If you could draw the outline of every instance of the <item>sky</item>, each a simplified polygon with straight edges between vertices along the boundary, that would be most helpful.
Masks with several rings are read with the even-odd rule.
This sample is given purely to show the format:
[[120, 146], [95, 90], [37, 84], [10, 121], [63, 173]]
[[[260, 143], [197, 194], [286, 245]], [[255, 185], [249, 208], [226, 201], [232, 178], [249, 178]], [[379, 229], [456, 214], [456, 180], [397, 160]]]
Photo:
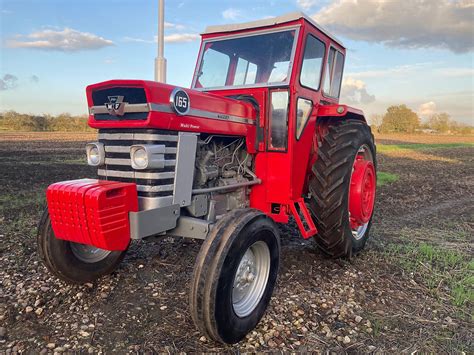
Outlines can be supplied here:
[[[474, 125], [474, 2], [470, 0], [289, 0], [285, 1], [245, 0], [234, 1], [220, 0], [165, 0], [165, 56], [168, 62], [167, 83], [189, 88], [199, 47], [200, 34], [209, 25], [245, 22], [284, 14], [289, 12], [302, 11], [339, 38], [347, 48], [347, 54], [341, 102], [363, 109], [369, 118], [375, 114], [383, 114], [389, 105], [405, 104], [425, 119], [436, 113], [446, 112], [458, 121]], [[0, 111], [9, 110], [36, 114], [69, 112], [73, 114], [87, 114], [85, 87], [90, 84], [111, 79], [153, 79], [157, 29], [158, 0], [0, 0]]]

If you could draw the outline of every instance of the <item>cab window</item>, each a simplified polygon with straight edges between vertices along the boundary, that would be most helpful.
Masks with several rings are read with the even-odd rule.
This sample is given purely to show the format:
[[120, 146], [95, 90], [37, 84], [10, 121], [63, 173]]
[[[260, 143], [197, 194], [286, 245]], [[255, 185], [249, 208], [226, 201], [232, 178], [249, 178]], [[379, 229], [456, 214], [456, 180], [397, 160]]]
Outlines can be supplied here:
[[208, 49], [205, 53], [203, 57], [203, 62], [205, 62], [208, 69], [206, 72], [201, 74], [200, 81], [201, 85], [205, 87], [220, 86], [224, 86], [226, 81], [228, 68], [230, 62], [230, 58], [228, 55], [212, 49]]
[[308, 35], [307, 37], [301, 71], [300, 76], [300, 84], [304, 86], [315, 90], [319, 90], [322, 68], [323, 60], [325, 52], [325, 47], [324, 43], [312, 35]]
[[269, 130], [269, 140], [268, 149], [274, 151], [286, 151], [287, 147], [288, 133], [288, 116], [289, 96], [289, 92], [286, 90], [273, 90], [270, 95]]
[[327, 61], [325, 78], [324, 87], [323, 91], [326, 96], [333, 98], [339, 98], [340, 91], [343, 72], [344, 60], [344, 55], [333, 47], [331, 47], [329, 52]]
[[295, 51], [294, 51], [297, 35], [297, 29], [278, 29], [268, 33], [251, 34], [241, 37], [218, 38], [213, 40], [207, 40], [203, 43], [201, 60], [194, 81], [194, 87], [208, 89], [212, 88], [252, 86], [273, 86], [288, 85]]
[[242, 58], [238, 58], [237, 66], [233, 85], [235, 86], [251, 84], [254, 84], [256, 80], [257, 67], [256, 64]]
[[310, 117], [313, 107], [313, 105], [312, 101], [304, 98], [298, 98], [297, 102], [296, 123], [296, 136], [297, 140], [299, 140], [302, 134], [307, 122]]

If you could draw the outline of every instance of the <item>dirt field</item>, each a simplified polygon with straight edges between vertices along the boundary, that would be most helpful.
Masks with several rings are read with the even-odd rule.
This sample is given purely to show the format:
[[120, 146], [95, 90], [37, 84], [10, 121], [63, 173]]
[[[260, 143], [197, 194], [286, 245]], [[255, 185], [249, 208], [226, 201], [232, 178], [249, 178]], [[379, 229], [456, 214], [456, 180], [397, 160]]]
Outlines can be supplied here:
[[237, 345], [224, 347], [208, 341], [195, 330], [188, 311], [187, 292], [194, 261], [201, 242], [176, 238], [163, 238], [148, 242], [134, 242], [118, 272], [93, 284], [72, 287], [52, 278], [38, 259], [35, 242], [36, 225], [44, 204], [44, 190], [51, 182], [95, 176], [95, 169], [87, 166], [84, 159], [84, 144], [96, 136], [84, 134], [10, 134], [0, 133], [0, 352], [126, 352], [149, 351], [153, 352], [204, 351], [234, 352], [259, 350], [411, 353], [418, 351], [438, 353], [453, 352], [474, 353], [474, 261], [473, 257], [474, 213], [474, 138], [447, 136], [380, 136], [377, 140], [380, 179], [376, 212], [371, 239], [365, 251], [350, 261], [326, 260], [310, 241], [304, 241], [293, 226], [282, 227], [282, 264], [279, 281], [268, 311], [255, 331]]

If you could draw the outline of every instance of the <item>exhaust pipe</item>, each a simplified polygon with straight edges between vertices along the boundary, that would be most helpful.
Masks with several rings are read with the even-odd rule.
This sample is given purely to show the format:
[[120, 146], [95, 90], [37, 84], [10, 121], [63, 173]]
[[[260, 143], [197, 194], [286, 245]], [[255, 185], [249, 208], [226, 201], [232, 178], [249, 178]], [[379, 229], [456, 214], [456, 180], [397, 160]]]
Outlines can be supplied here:
[[158, 13], [158, 33], [157, 37], [158, 41], [158, 49], [157, 56], [155, 60], [155, 81], [159, 82], [166, 83], [166, 60], [164, 57], [164, 0], [159, 0]]

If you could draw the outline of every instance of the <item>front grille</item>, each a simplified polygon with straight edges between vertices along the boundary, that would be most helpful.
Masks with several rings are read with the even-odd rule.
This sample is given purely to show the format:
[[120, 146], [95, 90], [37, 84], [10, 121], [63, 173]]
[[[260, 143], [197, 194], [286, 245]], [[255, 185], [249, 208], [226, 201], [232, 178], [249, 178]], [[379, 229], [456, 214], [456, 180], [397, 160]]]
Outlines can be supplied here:
[[[101, 129], [99, 132], [99, 142], [104, 143], [105, 155], [105, 165], [98, 168], [98, 175], [107, 180], [127, 182], [132, 182], [137, 184], [138, 195], [142, 197], [166, 197], [173, 196], [176, 164], [176, 158], [178, 139], [178, 132], [150, 129]], [[130, 158], [130, 147], [137, 144], [154, 144], [165, 145], [165, 168], [153, 169], [136, 170], [132, 168]]]
[[[144, 88], [130, 87], [113, 87], [111, 88], [96, 90], [92, 92], [92, 100], [94, 106], [103, 106], [110, 101], [108, 97], [117, 96], [123, 96], [123, 101], [130, 105], [143, 104], [147, 104], [147, 100]], [[96, 113], [94, 116], [96, 120], [146, 120], [149, 112], [128, 112], [121, 116], [116, 116], [105, 113]]]

